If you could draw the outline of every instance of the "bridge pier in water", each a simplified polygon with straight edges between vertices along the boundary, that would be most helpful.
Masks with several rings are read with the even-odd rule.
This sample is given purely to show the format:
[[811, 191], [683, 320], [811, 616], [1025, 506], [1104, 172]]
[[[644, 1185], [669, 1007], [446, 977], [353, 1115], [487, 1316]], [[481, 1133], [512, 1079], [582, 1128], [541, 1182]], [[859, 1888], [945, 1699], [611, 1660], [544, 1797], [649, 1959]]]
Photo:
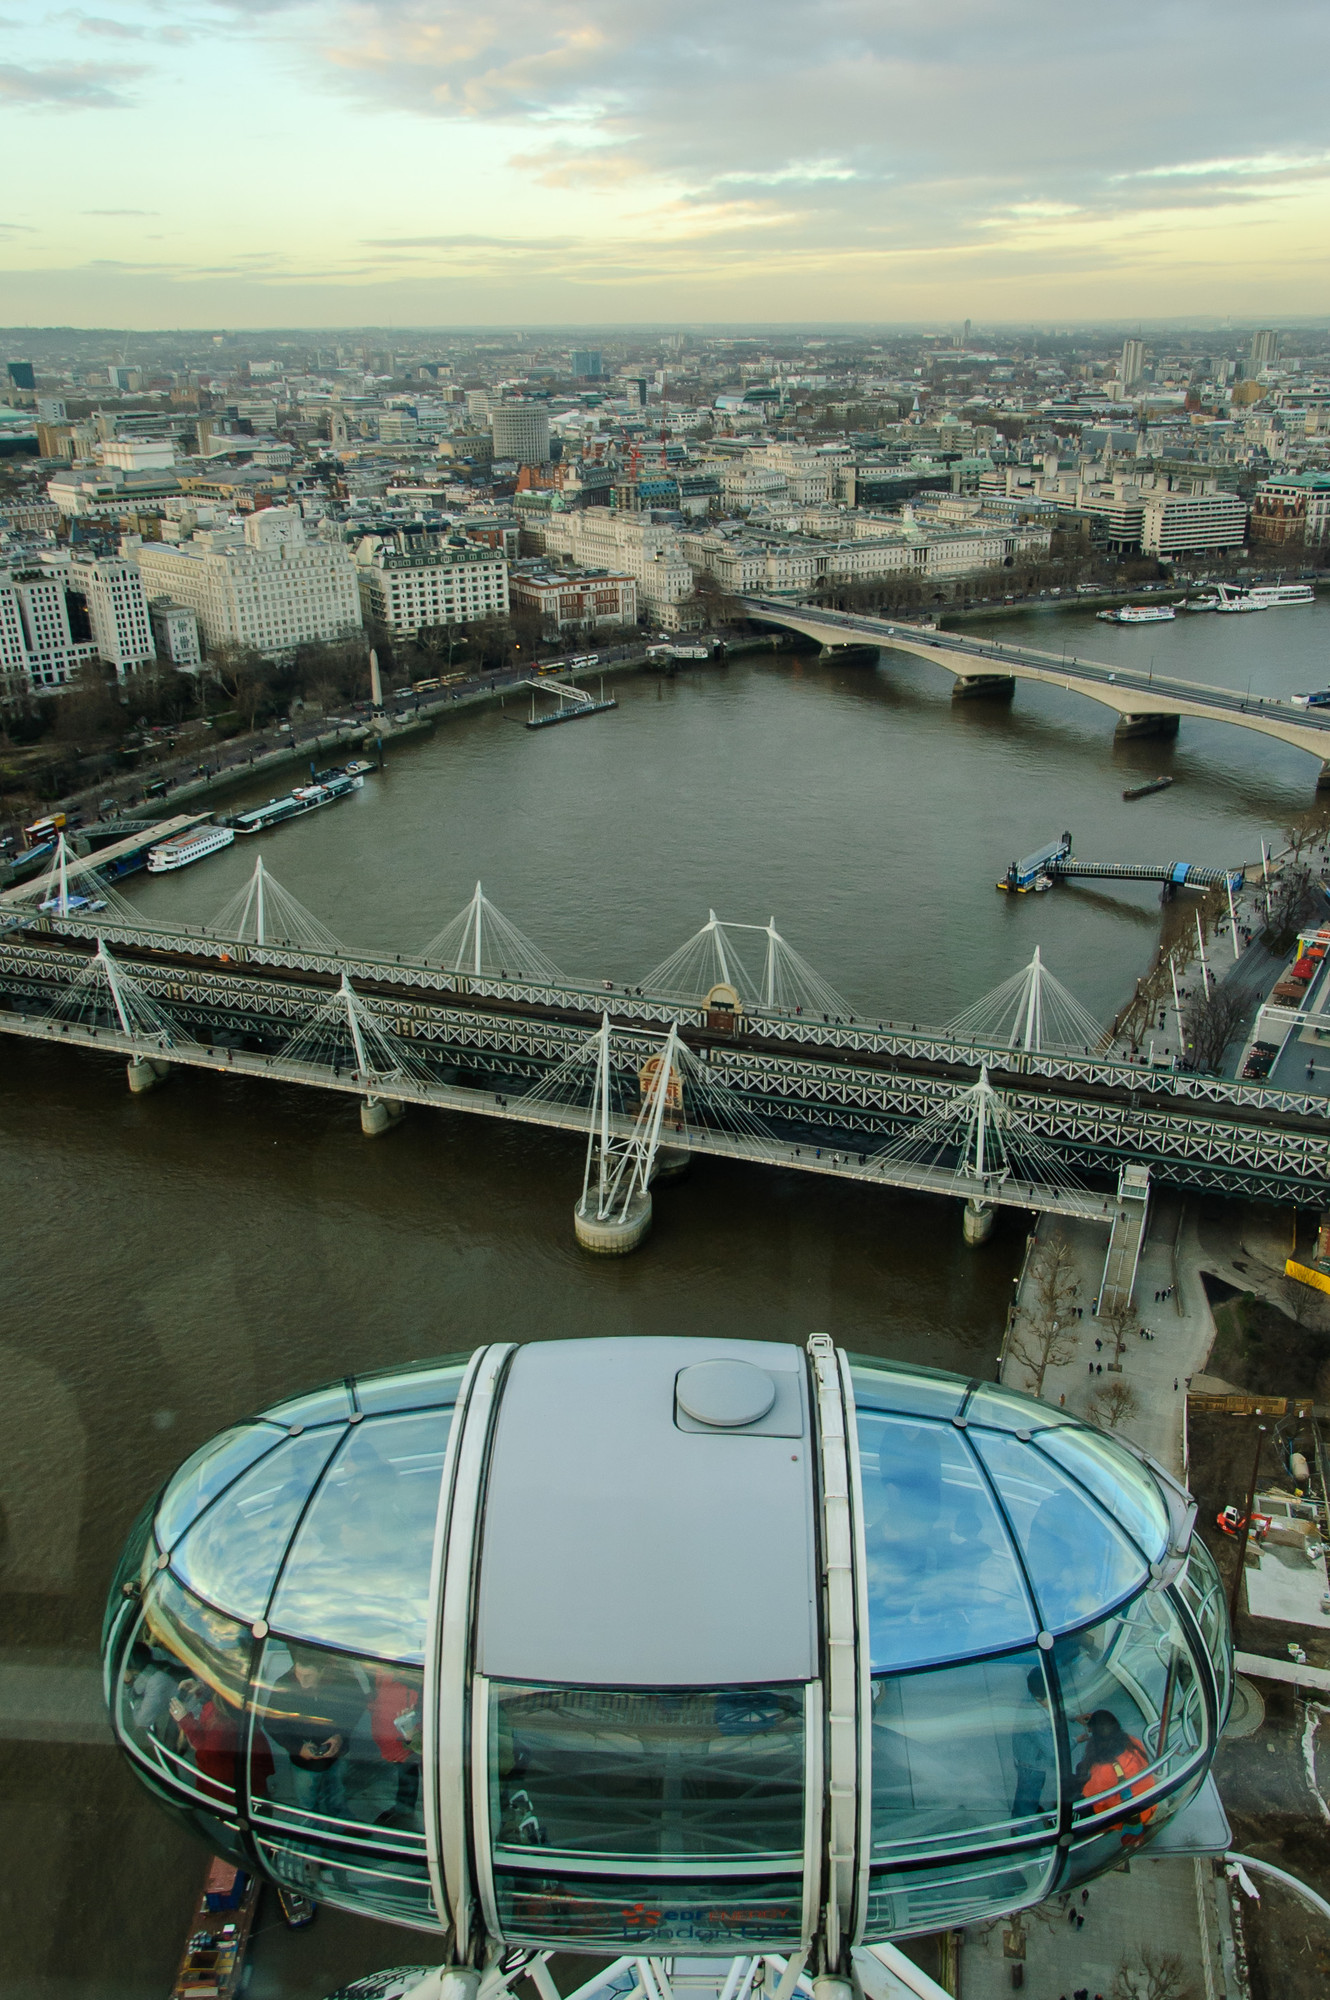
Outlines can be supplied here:
[[403, 1103], [397, 1100], [369, 1095], [361, 1102], [360, 1119], [362, 1133], [366, 1136], [381, 1136], [402, 1120], [405, 1114]]
[[1115, 730], [1115, 737], [1121, 739], [1150, 738], [1174, 739], [1178, 736], [1181, 717], [1175, 713], [1142, 713], [1136, 714], [1124, 712], [1120, 714]]
[[951, 695], [952, 701], [981, 699], [997, 701], [1009, 701], [1014, 698], [1016, 681], [1014, 676], [997, 674], [960, 674], [955, 677]]
[[963, 1239], [968, 1245], [977, 1246], [987, 1241], [992, 1234], [996, 1217], [996, 1206], [976, 1201], [972, 1196], [965, 1200], [963, 1211]]
[[576, 1241], [581, 1248], [595, 1255], [606, 1256], [623, 1256], [635, 1250], [650, 1232], [653, 1216], [652, 1194], [648, 1191], [634, 1196], [624, 1205], [602, 1216], [597, 1213], [595, 1199], [585, 1194], [574, 1206], [574, 1225]]
[[166, 1061], [154, 1058], [140, 1057], [130, 1059], [127, 1065], [127, 1075], [129, 1090], [134, 1094], [142, 1094], [157, 1087], [167, 1079], [171, 1065]]

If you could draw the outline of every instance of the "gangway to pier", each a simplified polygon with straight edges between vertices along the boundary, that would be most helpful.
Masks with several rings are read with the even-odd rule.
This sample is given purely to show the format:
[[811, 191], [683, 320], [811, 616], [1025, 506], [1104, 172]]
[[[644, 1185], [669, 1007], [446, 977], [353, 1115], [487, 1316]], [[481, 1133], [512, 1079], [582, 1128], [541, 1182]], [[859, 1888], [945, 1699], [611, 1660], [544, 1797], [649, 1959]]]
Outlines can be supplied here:
[[1050, 863], [1047, 872], [1055, 879], [1104, 879], [1154, 881], [1176, 887], [1240, 889], [1246, 874], [1242, 868], [1230, 869], [1210, 867], [1183, 862], [1153, 863], [1082, 863], [1068, 856]]
[[1080, 862], [1072, 855], [1072, 833], [1066, 831], [1019, 862], [1012, 861], [997, 886], [1006, 893], [1024, 893], [1059, 880], [1085, 879], [1151, 881], [1174, 887], [1239, 890], [1246, 876], [1243, 868], [1219, 868], [1178, 861], [1155, 863]]
[[[547, 679], [529, 679], [516, 684], [532, 690], [531, 712], [526, 726], [530, 728], [544, 727], [618, 707], [615, 697], [604, 697], [603, 682], [600, 695], [597, 699], [584, 689], [573, 684]], [[537, 713], [535, 696], [538, 692], [558, 697], [558, 707]]]

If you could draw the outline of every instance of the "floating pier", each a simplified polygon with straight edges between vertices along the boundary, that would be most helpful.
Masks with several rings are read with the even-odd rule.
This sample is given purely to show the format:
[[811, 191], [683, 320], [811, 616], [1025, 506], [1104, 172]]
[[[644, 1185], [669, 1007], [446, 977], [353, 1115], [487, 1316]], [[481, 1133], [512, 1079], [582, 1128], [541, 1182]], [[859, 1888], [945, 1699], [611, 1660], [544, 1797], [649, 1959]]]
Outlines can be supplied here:
[[[544, 679], [526, 681], [518, 684], [532, 689], [531, 711], [526, 726], [534, 730], [616, 708], [617, 699], [605, 696], [602, 680], [599, 697], [594, 697], [575, 685]], [[535, 697], [537, 692], [558, 696], [558, 707], [537, 713]]]

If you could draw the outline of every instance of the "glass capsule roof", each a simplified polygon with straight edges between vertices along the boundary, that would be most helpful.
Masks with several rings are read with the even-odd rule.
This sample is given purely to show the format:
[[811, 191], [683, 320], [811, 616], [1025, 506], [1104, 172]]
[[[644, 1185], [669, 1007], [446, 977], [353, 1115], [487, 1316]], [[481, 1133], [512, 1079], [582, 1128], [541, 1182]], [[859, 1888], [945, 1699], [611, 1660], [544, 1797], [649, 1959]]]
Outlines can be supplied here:
[[867, 1566], [871, 1668], [877, 1674], [996, 1653], [1092, 1622], [1140, 1588], [1168, 1547], [1170, 1513], [1150, 1470], [1121, 1445], [1044, 1405], [991, 1385], [968, 1386], [959, 1378], [852, 1356]]
[[452, 1412], [465, 1361], [342, 1382], [275, 1407], [251, 1424], [234, 1427], [197, 1451], [170, 1482], [158, 1505], [153, 1531], [174, 1575], [207, 1602], [250, 1626], [262, 1620], [289, 1637], [389, 1659], [424, 1661], [426, 1605], [440, 1481]]

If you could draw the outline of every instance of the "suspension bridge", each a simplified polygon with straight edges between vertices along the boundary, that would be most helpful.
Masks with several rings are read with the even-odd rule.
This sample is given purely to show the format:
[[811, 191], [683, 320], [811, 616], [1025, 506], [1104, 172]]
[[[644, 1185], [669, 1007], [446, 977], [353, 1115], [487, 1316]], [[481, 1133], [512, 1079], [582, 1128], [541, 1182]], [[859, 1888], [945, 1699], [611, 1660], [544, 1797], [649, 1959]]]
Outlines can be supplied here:
[[909, 652], [953, 674], [956, 696], [996, 696], [1010, 694], [1017, 680], [1041, 681], [1081, 695], [1117, 712], [1116, 734], [1130, 736], [1176, 736], [1183, 717], [1226, 723], [1272, 737], [1312, 755], [1319, 761], [1318, 790], [1330, 786], [1330, 716], [1314, 710], [1299, 710], [1275, 697], [1256, 697], [1212, 685], [1038, 649], [929, 629], [884, 618], [828, 610], [806, 604], [754, 597], [740, 600], [750, 620], [794, 630], [831, 649], [869, 641], [883, 649]]
[[775, 927], [709, 917], [698, 933], [635, 984], [572, 981], [477, 888], [466, 906], [415, 954], [355, 953], [275, 881], [259, 857], [250, 878], [211, 920], [193, 927], [150, 924], [88, 863], [64, 857], [0, 917], [0, 1032], [29, 1041], [93, 1048], [126, 1060], [132, 1090], [151, 1090], [178, 1066], [327, 1089], [359, 1099], [363, 1130], [382, 1133], [414, 1105], [579, 1133], [587, 1150], [573, 1226], [588, 1249], [631, 1249], [650, 1227], [652, 1189], [695, 1153], [961, 1200], [968, 1240], [982, 1241], [1002, 1205], [1049, 1211], [1110, 1226], [1128, 1293], [1152, 1181], [1323, 1206], [1330, 1181], [1330, 1118], [1324, 1097], [1150, 1068], [1106, 1053], [1102, 1027], [1035, 955], [1028, 966], [941, 1029], [860, 1018]]

